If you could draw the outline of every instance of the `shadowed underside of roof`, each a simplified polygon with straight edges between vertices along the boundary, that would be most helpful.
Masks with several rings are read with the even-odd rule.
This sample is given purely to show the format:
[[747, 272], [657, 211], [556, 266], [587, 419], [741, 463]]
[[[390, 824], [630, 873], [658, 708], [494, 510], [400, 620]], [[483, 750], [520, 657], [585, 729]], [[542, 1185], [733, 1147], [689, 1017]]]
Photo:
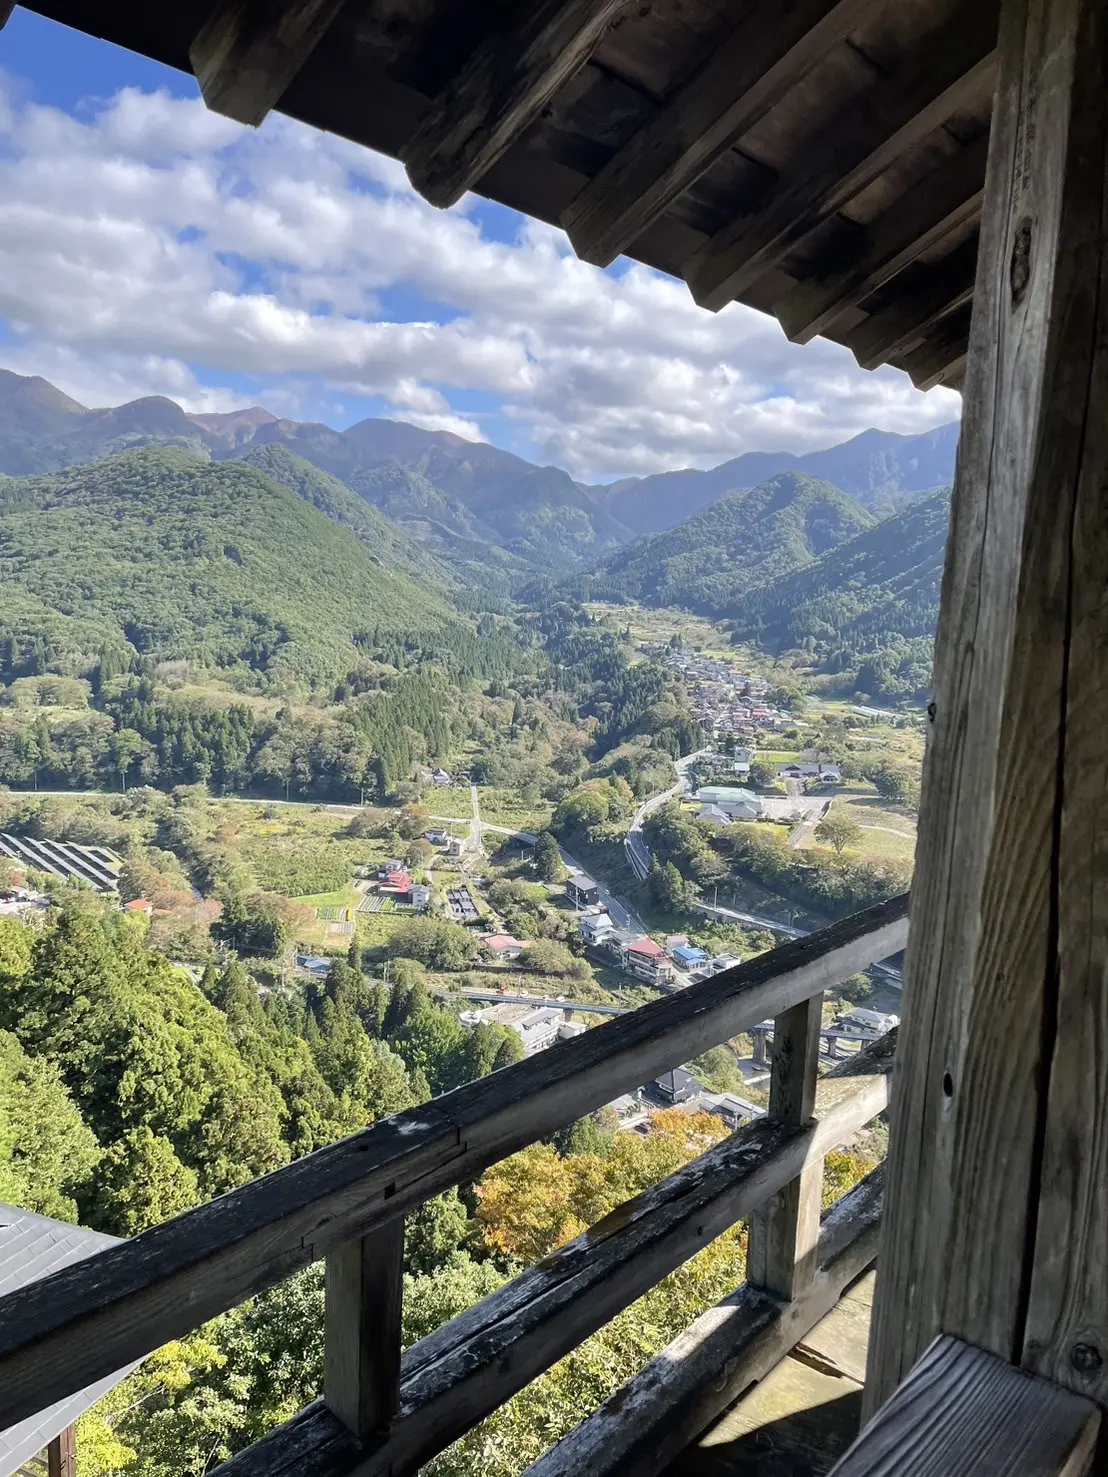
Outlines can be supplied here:
[[32, 10], [197, 75], [209, 106], [245, 122], [258, 123], [272, 108], [404, 161], [413, 184], [432, 203], [449, 206], [468, 189], [565, 230], [579, 257], [604, 266], [623, 253], [686, 281], [697, 302], [714, 311], [736, 299], [777, 316], [788, 338], [802, 343], [821, 333], [850, 347], [864, 368], [892, 362], [921, 386], [960, 385], [965, 360], [995, 68], [997, 0], [540, 0], [218, 0], [151, 6], [144, 0], [33, 0]]

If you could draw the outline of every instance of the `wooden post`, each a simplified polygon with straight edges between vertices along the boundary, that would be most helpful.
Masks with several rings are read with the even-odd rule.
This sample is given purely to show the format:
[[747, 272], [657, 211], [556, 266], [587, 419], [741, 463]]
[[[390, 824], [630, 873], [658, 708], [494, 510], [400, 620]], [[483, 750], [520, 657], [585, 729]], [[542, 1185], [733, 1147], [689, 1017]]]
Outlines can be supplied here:
[[47, 1445], [47, 1477], [77, 1477], [76, 1430], [71, 1424]]
[[1108, 1083], [1108, 641], [1106, 484], [1108, 480], [1108, 89], [1108, 7], [1103, 0], [1003, 0], [1000, 34], [1000, 75], [992, 129], [951, 538], [944, 579], [904, 993], [902, 1043], [892, 1112], [889, 1185], [867, 1375], [866, 1410], [883, 1403], [938, 1332], [949, 1333], [1104, 1401], [1108, 1386]]
[[324, 1397], [327, 1405], [355, 1435], [365, 1438], [386, 1428], [396, 1411], [399, 1397], [404, 1231], [402, 1216], [364, 1237], [342, 1245], [325, 1258], [325, 1352]]
[[[808, 1288], [814, 1274], [819, 1231], [823, 1161], [816, 1159], [750, 1219], [747, 1272], [749, 1282], [790, 1300]], [[769, 1116], [789, 1125], [802, 1126], [811, 1120], [814, 1110], [819, 1057], [822, 993], [779, 1015], [775, 1021]]]

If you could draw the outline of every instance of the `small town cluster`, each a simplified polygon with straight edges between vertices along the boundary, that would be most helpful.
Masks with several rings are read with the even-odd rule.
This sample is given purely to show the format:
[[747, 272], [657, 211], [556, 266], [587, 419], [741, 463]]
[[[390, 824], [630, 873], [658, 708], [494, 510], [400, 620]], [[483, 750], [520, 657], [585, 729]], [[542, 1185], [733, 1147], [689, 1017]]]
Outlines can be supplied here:
[[663, 643], [647, 643], [643, 649], [646, 654], [654, 656], [680, 676], [686, 687], [691, 715], [699, 722], [703, 731], [718, 743], [753, 738], [758, 731], [783, 729], [796, 726], [797, 721], [793, 714], [769, 704], [770, 683], [766, 679], [736, 670], [726, 659], [710, 656], [691, 648], [673, 648]]

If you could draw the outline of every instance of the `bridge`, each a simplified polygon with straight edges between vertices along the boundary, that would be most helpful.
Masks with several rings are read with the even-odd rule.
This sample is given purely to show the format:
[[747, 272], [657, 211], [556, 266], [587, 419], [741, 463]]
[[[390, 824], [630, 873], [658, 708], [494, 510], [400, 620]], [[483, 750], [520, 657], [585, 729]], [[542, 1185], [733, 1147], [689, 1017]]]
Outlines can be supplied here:
[[471, 1001], [504, 1004], [519, 1004], [537, 1007], [551, 1007], [571, 1011], [612, 1017], [625, 1014], [635, 1007], [619, 1007], [605, 1004], [578, 1002], [562, 997], [535, 996], [523, 994], [509, 994], [491, 990], [467, 990], [444, 992], [453, 996], [460, 995]]

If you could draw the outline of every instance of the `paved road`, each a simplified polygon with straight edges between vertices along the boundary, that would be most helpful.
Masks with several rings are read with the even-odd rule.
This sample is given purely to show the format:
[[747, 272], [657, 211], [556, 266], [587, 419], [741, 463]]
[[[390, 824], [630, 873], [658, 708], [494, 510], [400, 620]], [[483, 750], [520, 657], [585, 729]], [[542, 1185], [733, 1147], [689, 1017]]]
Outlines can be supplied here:
[[651, 864], [651, 853], [642, 833], [642, 826], [647, 817], [675, 796], [688, 791], [688, 771], [707, 750], [700, 750], [674, 762], [678, 780], [672, 787], [651, 797], [640, 806], [631, 823], [625, 842], [625, 849], [632, 868], [639, 879], [643, 881], [649, 872]]
[[[810, 931], [753, 914], [723, 907], [698, 902], [692, 905], [695, 909], [708, 915], [722, 918], [766, 929], [793, 939], [806, 937]], [[894, 966], [884, 961], [871, 965], [869, 972], [877, 974], [899, 989], [902, 982], [901, 971]]]

